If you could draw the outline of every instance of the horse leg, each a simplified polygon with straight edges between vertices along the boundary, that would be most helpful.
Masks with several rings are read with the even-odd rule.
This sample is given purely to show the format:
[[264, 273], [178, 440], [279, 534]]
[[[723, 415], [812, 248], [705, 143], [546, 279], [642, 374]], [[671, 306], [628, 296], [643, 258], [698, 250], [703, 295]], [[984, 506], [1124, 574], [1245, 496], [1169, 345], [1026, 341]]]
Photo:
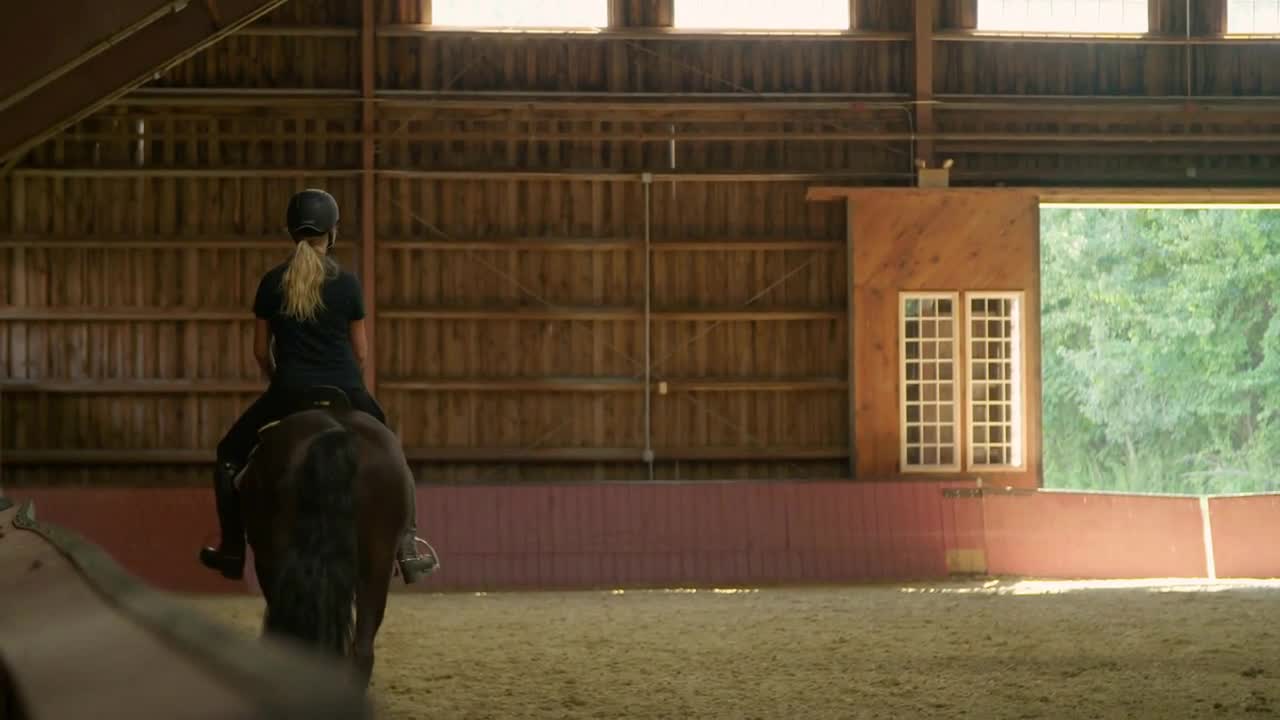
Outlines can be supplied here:
[[255, 571], [259, 587], [263, 597], [264, 603], [263, 622], [260, 634], [266, 634], [272, 603], [272, 588], [274, 581], [274, 576], [268, 562], [262, 556], [255, 554]]
[[385, 547], [371, 556], [376, 560], [363, 564], [356, 595], [357, 613], [353, 651], [354, 660], [359, 678], [364, 686], [368, 687], [374, 664], [374, 640], [383, 620], [388, 595], [392, 561], [394, 553], [391, 547]]
[[[260, 635], [266, 635], [273, 599], [273, 591], [276, 577], [274, 559], [282, 554], [283, 543], [286, 537], [280, 529], [266, 526], [264, 511], [268, 509], [259, 494], [252, 493], [246, 494], [247, 506], [256, 512], [247, 512], [246, 523], [246, 534], [249, 546], [253, 551], [253, 568], [264, 603], [264, 607]], [[248, 486], [248, 491], [256, 490], [256, 486]]]
[[268, 548], [263, 548], [254, 547], [254, 569], [264, 604], [263, 608], [262, 623], [260, 630], [260, 636], [265, 636], [268, 632], [268, 625], [273, 602], [274, 572], [267, 554]]

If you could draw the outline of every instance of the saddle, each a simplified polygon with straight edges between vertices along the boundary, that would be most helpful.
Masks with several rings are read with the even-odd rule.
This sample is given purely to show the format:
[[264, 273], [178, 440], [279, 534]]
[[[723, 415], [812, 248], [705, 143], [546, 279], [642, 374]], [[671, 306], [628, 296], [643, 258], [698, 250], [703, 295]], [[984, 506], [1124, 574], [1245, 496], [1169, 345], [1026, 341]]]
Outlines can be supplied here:
[[[348, 411], [352, 409], [350, 400], [346, 393], [337, 386], [317, 385], [290, 394], [285, 401], [286, 407], [285, 417], [298, 412], [313, 409], [323, 409], [331, 411]], [[280, 419], [261, 426], [257, 431], [260, 436], [263, 431], [280, 423]]]
[[[337, 386], [317, 385], [289, 394], [285, 401], [285, 418], [295, 413], [313, 409], [322, 409], [332, 411], [348, 411], [352, 409], [350, 400], [346, 393]], [[257, 428], [258, 440], [248, 454], [245, 464], [234, 480], [235, 487], [239, 487], [244, 471], [248, 469], [257, 450], [260, 446], [263, 432], [281, 423], [284, 420], [275, 420]]]

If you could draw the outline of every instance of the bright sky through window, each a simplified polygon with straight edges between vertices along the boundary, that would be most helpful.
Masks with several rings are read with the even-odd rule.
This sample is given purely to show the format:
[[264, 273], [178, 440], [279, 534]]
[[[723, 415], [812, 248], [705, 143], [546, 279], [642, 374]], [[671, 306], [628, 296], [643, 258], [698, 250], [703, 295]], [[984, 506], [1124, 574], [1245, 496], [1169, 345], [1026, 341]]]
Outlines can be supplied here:
[[1041, 33], [1106, 34], [1142, 34], [1148, 32], [1149, 22], [1147, 0], [978, 0], [977, 31]]
[[674, 27], [681, 29], [746, 30], [762, 31], [845, 30], [850, 29], [849, 0], [674, 0]]
[[606, 27], [608, 23], [608, 0], [432, 0], [432, 24], [443, 26], [504, 28], [511, 27], [543, 28], [554, 27], [582, 28], [587, 27]]
[[1257, 34], [1280, 35], [1280, 0], [1228, 0], [1227, 30], [1228, 34]]

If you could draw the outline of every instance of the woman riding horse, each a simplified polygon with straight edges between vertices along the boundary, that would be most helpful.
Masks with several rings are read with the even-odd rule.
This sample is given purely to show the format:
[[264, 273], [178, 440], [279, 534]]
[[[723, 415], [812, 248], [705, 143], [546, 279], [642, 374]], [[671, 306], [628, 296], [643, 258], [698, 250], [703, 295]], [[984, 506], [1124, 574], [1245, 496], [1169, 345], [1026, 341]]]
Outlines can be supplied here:
[[[324, 385], [342, 388], [354, 409], [366, 412], [386, 426], [385, 414], [365, 388], [361, 371], [367, 352], [362, 291], [358, 278], [341, 268], [329, 254], [336, 242], [339, 208], [333, 196], [322, 190], [306, 189], [292, 196], [287, 209], [287, 228], [296, 246], [291, 259], [267, 272], [259, 283], [253, 308], [256, 317], [254, 355], [270, 382], [267, 390], [236, 421], [218, 445], [214, 487], [221, 537], [218, 548], [204, 547], [200, 553], [201, 563], [230, 579], [242, 578], [245, 556], [245, 534], [235, 479], [249, 460], [259, 429], [298, 410], [297, 398], [309, 388]], [[411, 510], [409, 528], [397, 547], [397, 560], [406, 584], [432, 571], [436, 561], [418, 555], [415, 542], [416, 524]]]

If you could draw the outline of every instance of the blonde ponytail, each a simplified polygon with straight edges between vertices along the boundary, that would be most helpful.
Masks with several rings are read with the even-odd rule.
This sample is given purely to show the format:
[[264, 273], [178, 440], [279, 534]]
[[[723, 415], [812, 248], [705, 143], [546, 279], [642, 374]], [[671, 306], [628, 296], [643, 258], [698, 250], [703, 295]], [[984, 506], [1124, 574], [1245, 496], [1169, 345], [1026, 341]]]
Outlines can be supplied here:
[[283, 304], [282, 310], [285, 315], [300, 321], [314, 321], [319, 311], [324, 308], [321, 291], [326, 280], [337, 275], [337, 264], [330, 258], [320, 252], [307, 240], [302, 240], [296, 243], [295, 252], [290, 260], [282, 278]]

